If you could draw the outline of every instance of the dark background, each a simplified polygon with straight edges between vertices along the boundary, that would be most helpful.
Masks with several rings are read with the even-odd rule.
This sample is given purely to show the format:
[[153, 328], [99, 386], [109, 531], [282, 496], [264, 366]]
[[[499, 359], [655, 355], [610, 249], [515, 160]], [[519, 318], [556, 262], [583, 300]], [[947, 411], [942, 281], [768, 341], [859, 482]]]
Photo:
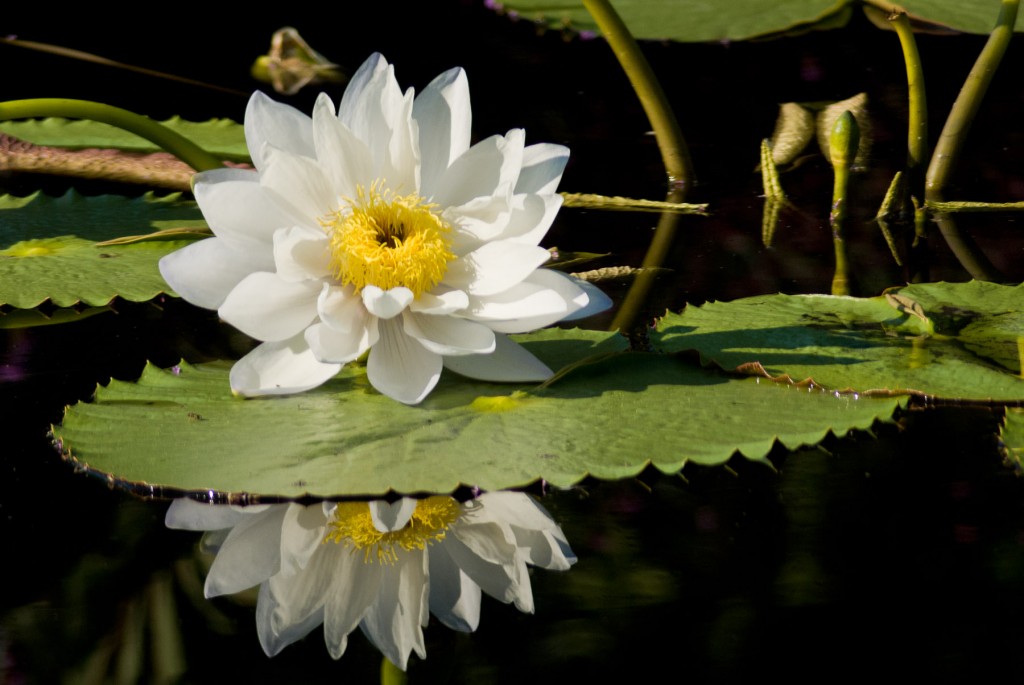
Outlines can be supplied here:
[[[1002, 462], [994, 435], [1002, 414], [985, 408], [932, 408], [820, 448], [772, 455], [773, 468], [734, 458], [729, 469], [685, 468], [683, 478], [652, 473], [618, 484], [591, 483], [545, 498], [581, 560], [569, 574], [535, 573], [536, 617], [486, 601], [480, 631], [470, 638], [433, 624], [427, 631], [429, 660], [412, 664], [412, 682], [554, 682], [646, 678], [665, 670], [692, 682], [742, 682], [783, 674], [792, 680], [889, 675], [947, 682], [1024, 676], [1017, 653], [1024, 610], [1024, 486]], [[0, 451], [0, 534], [8, 588], [0, 597], [0, 683], [85, 682], [82, 663], [154, 634], [129, 622], [155, 583], [171, 584], [186, 644], [187, 670], [180, 682], [363, 682], [376, 678], [377, 654], [357, 635], [338, 664], [328, 659], [319, 630], [271, 661], [258, 648], [250, 607], [227, 600], [207, 604], [188, 583], [202, 576], [190, 559], [196, 537], [162, 530], [163, 503], [137, 501], [63, 465], [45, 435], [65, 405], [88, 397], [97, 382], [137, 376], [147, 358], [161, 365], [236, 355], [245, 342], [206, 313], [171, 299], [148, 304], [114, 303], [114, 312], [66, 326], [0, 331], [0, 409], [8, 446]], [[574, 154], [560, 189], [659, 199], [665, 180], [649, 125], [607, 45], [512, 21], [477, 2], [285, 4], [269, 12], [250, 6], [168, 9], [129, 20], [93, 8], [71, 11], [29, 6], [5, 7], [2, 32], [238, 89], [269, 88], [250, 80], [248, 68], [279, 26], [294, 25], [313, 47], [351, 72], [374, 50], [395, 64], [399, 83], [420, 89], [443, 70], [461, 64], [470, 76], [476, 138], [522, 126], [530, 141], [567, 143]], [[684, 218], [668, 264], [675, 274], [666, 284], [673, 306], [773, 292], [828, 292], [832, 266], [828, 218], [832, 173], [819, 157], [781, 177], [796, 209], [785, 212], [774, 249], [760, 246], [761, 188], [755, 169], [759, 140], [771, 134], [779, 102], [835, 100], [868, 91], [877, 134], [869, 171], [855, 177], [852, 252], [860, 295], [904, 282], [871, 218], [905, 154], [905, 74], [897, 39], [858, 17], [845, 29], [768, 42], [644, 46], [669, 95], [691, 147], [699, 182], [689, 200], [712, 203], [711, 218]], [[246, 99], [0, 44], [4, 98], [69, 97], [97, 100], [161, 118], [242, 118]], [[1024, 93], [1019, 80], [1024, 55], [1017, 41], [992, 85], [949, 197], [1009, 202], [1024, 197]], [[640, 263], [656, 216], [566, 209], [545, 245], [611, 254], [601, 265]], [[933, 140], [984, 38], [921, 36]], [[1024, 275], [1020, 219], [1002, 214], [964, 223], [1011, 282]], [[60, 179], [0, 175], [0, 190], [22, 195], [40, 187], [57, 195], [73, 184]], [[933, 280], [968, 280], [939, 238], [932, 236]], [[135, 192], [139, 189], [74, 183], [83, 192]], [[308, 112], [315, 89], [288, 100]]]

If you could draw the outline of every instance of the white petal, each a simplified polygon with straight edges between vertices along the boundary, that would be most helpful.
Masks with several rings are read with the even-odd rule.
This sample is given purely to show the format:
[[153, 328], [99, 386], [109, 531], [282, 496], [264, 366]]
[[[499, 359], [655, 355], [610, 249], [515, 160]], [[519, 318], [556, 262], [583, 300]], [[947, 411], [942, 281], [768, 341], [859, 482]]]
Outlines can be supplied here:
[[[256, 621], [260, 644], [267, 656], [271, 657], [276, 655], [287, 646], [303, 638], [323, 622], [323, 608], [322, 604], [300, 615], [293, 606], [280, 604], [271, 597], [270, 583], [264, 583], [260, 588], [257, 600]], [[282, 607], [288, 613], [281, 614]]]
[[481, 324], [455, 317], [408, 313], [403, 318], [403, 326], [406, 334], [416, 338], [427, 349], [437, 354], [444, 355], [488, 354], [495, 350], [495, 334], [491, 329]]
[[371, 317], [368, 322], [370, 327], [357, 327], [345, 332], [338, 331], [322, 323], [317, 323], [308, 327], [305, 332], [305, 339], [315, 358], [321, 362], [343, 364], [354, 360], [358, 358], [375, 344], [378, 338], [377, 331], [377, 319]]
[[498, 333], [494, 335], [496, 346], [494, 351], [487, 355], [445, 356], [443, 362], [445, 367], [467, 377], [482, 380], [501, 382], [541, 382], [551, 377], [553, 373], [546, 365], [524, 348], [510, 339], [505, 335]]
[[481, 600], [482, 594], [481, 589], [454, 563], [443, 541], [431, 548], [428, 554], [430, 586], [429, 600], [431, 612], [445, 625], [452, 629], [467, 632], [475, 631], [479, 624]]
[[325, 639], [329, 652], [334, 659], [340, 658], [345, 651], [348, 634], [357, 627], [378, 595], [383, 577], [382, 564], [365, 562], [362, 551], [351, 549], [340, 543], [329, 542], [324, 545], [334, 564], [335, 576], [325, 603], [324, 629]]
[[405, 334], [398, 321], [380, 321], [380, 339], [371, 349], [367, 364], [367, 375], [371, 385], [383, 394], [406, 404], [419, 404], [439, 381], [442, 366], [442, 357], [424, 348], [419, 342]]
[[420, 151], [422, 160], [421, 191], [424, 196], [432, 196], [441, 177], [451, 163], [469, 148], [471, 129], [471, 109], [468, 80], [463, 69], [454, 68], [439, 75], [416, 97], [412, 114], [419, 126]]
[[324, 174], [329, 180], [334, 193], [341, 198], [355, 198], [357, 194], [357, 186], [367, 187], [374, 179], [372, 168], [372, 156], [365, 144], [360, 140], [335, 116], [333, 105], [325, 94], [321, 94], [316, 103], [313, 116], [314, 126], [314, 136], [320, 166]]
[[260, 170], [264, 168], [266, 161], [263, 157], [264, 146], [268, 144], [274, 147], [309, 157], [315, 157], [312, 133], [312, 125], [310, 117], [289, 106], [276, 102], [261, 92], [256, 91], [250, 99], [245, 114], [244, 128], [247, 146], [255, 167]]
[[322, 363], [317, 360], [301, 334], [287, 341], [263, 343], [236, 362], [230, 373], [230, 384], [233, 392], [245, 396], [254, 396], [297, 393], [317, 387], [336, 375], [343, 365], [336, 363]]
[[495, 492], [482, 494], [478, 500], [482, 506], [475, 510], [474, 522], [488, 520], [505, 522], [510, 526], [515, 537], [517, 546], [528, 562], [552, 570], [566, 570], [577, 561], [561, 529], [546, 510], [528, 494], [514, 492]]
[[505, 195], [476, 197], [460, 206], [445, 208], [441, 217], [455, 228], [452, 247], [454, 252], [460, 256], [478, 247], [483, 242], [499, 238], [507, 231], [512, 214], [509, 197]]
[[217, 554], [208, 574], [205, 585], [205, 594], [207, 598], [241, 591], [259, 584], [278, 572], [280, 565], [280, 542], [283, 518], [288, 505], [277, 505], [258, 515], [248, 517], [233, 528]]
[[497, 332], [516, 333], [534, 330], [552, 324], [585, 307], [589, 301], [588, 295], [571, 277], [549, 269], [537, 269], [521, 283], [504, 292], [489, 297], [471, 297], [469, 318], [483, 322]]
[[426, 655], [422, 629], [424, 612], [428, 605], [427, 564], [425, 552], [417, 550], [412, 552], [399, 553], [397, 562], [383, 567], [383, 577], [377, 598], [360, 623], [360, 627], [373, 644], [394, 664], [403, 670], [407, 667], [408, 657], [413, 650], [423, 659]]
[[161, 258], [159, 262], [160, 273], [174, 291], [187, 301], [195, 305], [209, 309], [218, 309], [233, 289], [245, 278], [254, 272], [270, 269], [263, 260], [255, 259], [249, 254], [231, 248], [219, 238], [209, 238], [188, 245]]
[[274, 342], [289, 339], [302, 331], [317, 318], [317, 298], [323, 286], [319, 281], [288, 282], [283, 280], [274, 273], [256, 272], [243, 279], [230, 293], [218, 311], [223, 319], [243, 332], [259, 340]]
[[279, 202], [276, 197], [261, 186], [257, 172], [234, 169], [219, 169], [197, 175], [193, 184], [193, 192], [205, 219], [212, 231], [229, 245], [250, 254], [252, 259], [257, 259], [267, 262], [274, 234], [279, 228], [309, 223], [309, 221]]
[[407, 288], [401, 286], [385, 291], [376, 286], [368, 285], [363, 288], [361, 292], [362, 300], [365, 307], [370, 313], [384, 320], [393, 318], [402, 312], [413, 300], [413, 292]]
[[454, 161], [438, 183], [437, 191], [428, 197], [443, 207], [462, 205], [477, 197], [489, 197], [499, 194], [510, 194], [518, 177], [522, 159], [524, 136], [522, 129], [514, 129], [504, 136], [493, 136], [479, 142]]
[[404, 528], [417, 508], [417, 501], [413, 498], [403, 498], [395, 502], [390, 503], [384, 500], [376, 500], [368, 503], [372, 522], [377, 531], [384, 533], [391, 532]]
[[284, 281], [294, 282], [311, 279], [322, 279], [330, 275], [330, 261], [329, 242], [322, 230], [296, 226], [277, 231], [273, 238], [273, 253], [277, 276]]
[[286, 207], [294, 214], [306, 218], [305, 225], [314, 228], [318, 226], [318, 220], [336, 211], [340, 200], [316, 160], [292, 154], [275, 148], [265, 148], [266, 166], [262, 171], [260, 179], [262, 188], [280, 204]]
[[359, 69], [346, 90], [339, 108], [339, 119], [354, 135], [365, 143], [373, 158], [373, 178], [386, 178], [391, 189], [406, 194], [417, 191], [418, 161], [414, 147], [415, 142], [411, 118], [413, 102], [412, 91], [403, 94], [395, 78], [393, 69], [380, 55], [374, 55]]
[[550, 228], [563, 202], [561, 195], [515, 195], [512, 202], [513, 209], [507, 225], [498, 238], [531, 245], [538, 245]]
[[281, 575], [287, 577], [292, 576], [306, 567], [309, 560], [320, 546], [325, 534], [326, 518], [320, 505], [305, 506], [290, 502], [287, 507], [282, 526], [281, 545]]
[[522, 159], [522, 169], [515, 189], [515, 193], [532, 193], [549, 194], [555, 192], [569, 157], [569, 149], [560, 145], [544, 143], [529, 146], [525, 148]]
[[319, 296], [317, 305], [319, 316], [324, 323], [339, 332], [349, 332], [359, 329], [367, 329], [369, 319], [372, 318], [363, 303], [362, 297], [356, 294], [352, 286], [339, 287], [328, 283], [324, 287]]
[[179, 498], [172, 502], [165, 516], [165, 524], [168, 528], [198, 531], [210, 531], [230, 528], [236, 525], [246, 518], [247, 514], [233, 507], [200, 502], [186, 498]]
[[364, 97], [364, 92], [371, 83], [378, 78], [388, 69], [389, 65], [385, 58], [379, 53], [374, 53], [366, 60], [353, 75], [347, 86], [338, 109], [338, 116], [341, 121], [351, 128], [351, 121], [360, 114], [359, 110], [363, 107], [362, 101]]
[[[495, 524], [486, 524], [479, 526], [452, 527], [443, 544], [453, 560], [485, 593], [505, 603], [513, 602], [521, 611], [532, 613], [533, 609], [532, 592], [524, 563], [517, 560], [514, 546], [505, 544]], [[481, 550], [493, 557], [494, 561], [480, 556]]]
[[570, 321], [588, 317], [606, 310], [612, 306], [613, 302], [599, 287], [587, 281], [577, 278], [573, 278], [574, 283], [582, 289], [586, 294], [588, 298], [587, 304], [583, 307], [575, 312], [563, 317], [562, 321]]
[[551, 255], [546, 249], [537, 246], [508, 241], [496, 241], [487, 243], [463, 257], [450, 262], [442, 282], [446, 286], [467, 291], [469, 295], [485, 296], [503, 292], [522, 282], [541, 265], [549, 259]]
[[435, 315], [441, 315], [450, 314], [467, 308], [469, 303], [468, 295], [464, 291], [458, 290], [443, 291], [438, 288], [432, 293], [423, 293], [409, 305], [409, 310], [413, 312]]

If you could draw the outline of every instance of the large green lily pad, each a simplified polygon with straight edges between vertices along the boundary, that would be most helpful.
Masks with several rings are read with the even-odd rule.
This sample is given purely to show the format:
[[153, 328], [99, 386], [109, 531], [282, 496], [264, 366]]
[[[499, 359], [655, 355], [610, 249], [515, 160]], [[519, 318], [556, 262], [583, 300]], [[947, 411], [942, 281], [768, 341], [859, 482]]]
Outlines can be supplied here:
[[[832, 29], [845, 25], [861, 4], [873, 5], [888, 13], [892, 5], [900, 5], [914, 18], [938, 28], [974, 33], [989, 33], [995, 24], [1000, 6], [997, 0], [901, 0], [893, 3], [880, 0], [864, 3], [854, 0], [732, 0], [717, 2], [702, 0], [612, 0], [612, 4], [636, 38], [658, 40], [668, 39], [686, 42], [741, 40], [794, 33], [815, 29]], [[570, 27], [579, 31], [598, 31], [597, 25], [583, 6], [582, 0], [502, 0], [500, 6], [523, 17], [546, 24], [555, 29]]]
[[98, 389], [94, 401], [68, 407], [62, 424], [52, 430], [65, 456], [84, 468], [141, 493], [160, 494], [164, 488], [222, 493], [237, 501], [240, 492], [291, 497], [357, 495], [378, 496], [388, 492], [450, 492], [462, 483], [490, 490], [522, 486], [542, 478], [555, 486], [568, 487], [589, 475], [609, 480], [634, 476], [650, 464], [665, 472], [676, 472], [687, 463], [721, 464], [735, 454], [762, 461], [777, 442], [791, 449], [889, 419], [902, 400], [895, 398], [873, 399], [787, 386], [751, 378], [739, 378], [702, 366], [689, 356], [618, 352], [624, 342], [611, 334], [576, 331], [546, 331], [523, 338], [528, 348], [550, 364], [597, 355], [595, 362], [581, 365], [544, 388], [467, 381], [449, 372], [422, 405], [409, 408], [379, 394], [368, 385], [362, 365], [348, 365], [336, 379], [313, 391], [294, 396], [252, 400], [233, 398], [228, 387], [228, 364], [180, 366], [168, 371], [149, 367], [137, 383], [115, 381]]
[[150, 195], [136, 199], [114, 196], [84, 197], [72, 191], [58, 199], [37, 193], [25, 198], [0, 196], [0, 304], [21, 308], [33, 308], [48, 300], [62, 308], [82, 303], [101, 307], [117, 296], [132, 301], [146, 301], [162, 293], [173, 294], [159, 273], [157, 263], [161, 257], [188, 244], [189, 240], [155, 240], [117, 245], [101, 245], [97, 243], [128, 235], [145, 234], [171, 228], [206, 228], [196, 203], [182, 200], [176, 195], [160, 198]]
[[1024, 287], [975, 282], [922, 284], [892, 290], [883, 296], [865, 299], [819, 295], [771, 295], [687, 308], [682, 314], [665, 316], [653, 341], [663, 351], [698, 350], [703, 360], [731, 369], [810, 382], [834, 390], [881, 394], [908, 393], [947, 399], [1018, 403], [1024, 401], [1024, 384], [1020, 372], [1018, 341], [1024, 337]]
[[[37, 145], [77, 149], [90, 148], [111, 148], [144, 153], [161, 151], [159, 146], [139, 136], [111, 125], [87, 120], [72, 120], [59, 118], [0, 122], [0, 132]], [[217, 119], [204, 122], [190, 122], [176, 117], [159, 123], [190, 140], [211, 154], [238, 161], [250, 161], [242, 125], [226, 119]]]

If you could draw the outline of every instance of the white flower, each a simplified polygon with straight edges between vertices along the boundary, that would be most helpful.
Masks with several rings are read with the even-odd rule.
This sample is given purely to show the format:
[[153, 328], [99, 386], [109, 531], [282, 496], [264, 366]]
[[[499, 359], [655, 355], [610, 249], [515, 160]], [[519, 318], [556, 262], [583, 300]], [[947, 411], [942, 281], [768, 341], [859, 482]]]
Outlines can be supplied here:
[[323, 623], [327, 648], [335, 660], [344, 654], [349, 633], [358, 627], [391, 662], [404, 670], [412, 650], [425, 659], [423, 631], [431, 613], [453, 630], [474, 631], [479, 623], [481, 591], [530, 614], [534, 608], [527, 563], [553, 570], [567, 570], [576, 560], [560, 528], [534, 499], [521, 493], [495, 492], [461, 504], [449, 496], [435, 496], [420, 500], [405, 498], [391, 504], [383, 501], [249, 506], [207, 505], [183, 498], [173, 501], [165, 520], [170, 528], [211, 531], [205, 542], [217, 554], [205, 583], [206, 597], [238, 592], [259, 584], [256, 617], [259, 637], [266, 654], [273, 656]]
[[521, 128], [469, 145], [471, 114], [467, 78], [459, 67], [441, 74], [414, 100], [412, 88], [403, 94], [387, 61], [376, 53], [355, 73], [336, 112], [328, 96], [321, 94], [310, 117], [256, 92], [245, 113], [245, 135], [255, 170], [218, 169], [195, 176], [194, 194], [214, 236], [161, 259], [161, 274], [186, 301], [218, 311], [222, 319], [263, 343], [235, 364], [230, 377], [233, 391], [248, 396], [299, 392], [318, 386], [368, 350], [367, 375], [375, 389], [401, 402], [417, 404], [434, 388], [443, 366], [475, 379], [523, 382], [545, 380], [552, 371], [505, 335], [524, 332], [605, 309], [611, 302], [597, 289], [541, 266], [550, 254], [539, 246], [562, 202], [555, 190], [569, 154], [567, 148], [549, 143], [526, 146]]

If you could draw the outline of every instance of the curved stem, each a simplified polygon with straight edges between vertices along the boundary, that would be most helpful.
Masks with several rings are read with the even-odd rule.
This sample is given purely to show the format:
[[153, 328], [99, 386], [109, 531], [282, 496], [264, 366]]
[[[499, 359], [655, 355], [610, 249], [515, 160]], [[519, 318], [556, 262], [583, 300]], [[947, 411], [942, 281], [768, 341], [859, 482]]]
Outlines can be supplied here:
[[[583, 4], [595, 20], [627, 75], [652, 125], [667, 174], [669, 190], [666, 202], [681, 203], [692, 185], [694, 176], [689, 152], [676, 118], [656, 77], [631, 34], [608, 0], [583, 0]], [[664, 212], [661, 217], [642, 264], [643, 268], [630, 288], [610, 328], [624, 332], [632, 341], [644, 338], [633, 330], [638, 327], [641, 310], [657, 277], [655, 269], [663, 263], [675, 236], [679, 215], [671, 212]]]
[[[610, 330], [618, 330], [630, 337], [631, 341], [643, 337], [635, 335], [634, 329], [643, 323], [638, 321], [644, 304], [647, 300], [651, 289], [658, 274], [657, 269], [664, 261], [673, 242], [681, 214], [665, 211], [661, 216], [650, 245], [644, 259], [641, 269], [629, 289], [612, 323]], [[669, 193], [666, 202], [678, 202], [682, 195], [681, 189]]]
[[683, 194], [679, 201], [684, 201], [686, 192], [693, 184], [693, 171], [688, 149], [675, 116], [658, 81], [631, 34], [608, 0], [583, 0], [583, 4], [594, 19], [627, 75], [652, 125], [668, 176], [670, 190], [681, 189]]
[[[942, 202], [945, 188], [961, 153], [968, 130], [976, 115], [987, 89], [1012, 37], [1020, 0], [1002, 0], [1000, 12], [997, 23], [962, 88], [951, 110], [935, 148], [927, 172], [925, 182], [925, 202]], [[952, 218], [946, 217], [939, 220], [940, 230], [950, 248], [965, 269], [975, 278], [982, 280], [1001, 280], [999, 272], [970, 239], [962, 235]]]
[[58, 117], [93, 120], [123, 129], [147, 139], [188, 164], [197, 171], [220, 168], [224, 165], [221, 160], [207, 152], [186, 138], [153, 120], [121, 108], [89, 101], [70, 99], [46, 98], [0, 102], [0, 120], [31, 118]]
[[927, 105], [923, 69], [911, 26], [905, 11], [898, 11], [889, 18], [899, 38], [905, 61], [907, 74], [909, 115], [908, 122], [908, 160], [907, 164], [909, 180], [912, 188], [917, 187], [918, 171], [923, 164], [928, 150], [927, 115]]

